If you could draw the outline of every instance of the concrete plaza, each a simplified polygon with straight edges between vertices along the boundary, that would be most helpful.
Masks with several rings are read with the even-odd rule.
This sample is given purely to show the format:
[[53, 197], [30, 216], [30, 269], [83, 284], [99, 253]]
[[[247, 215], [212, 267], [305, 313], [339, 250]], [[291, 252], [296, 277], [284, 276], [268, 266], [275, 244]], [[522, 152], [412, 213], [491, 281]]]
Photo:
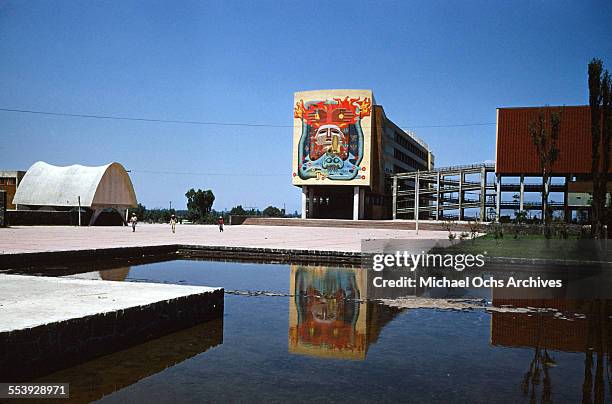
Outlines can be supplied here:
[[19, 226], [0, 229], [0, 254], [77, 250], [181, 244], [208, 246], [244, 247], [261, 248], [357, 252], [361, 251], [361, 241], [367, 239], [447, 239], [447, 231], [420, 230], [418, 235], [412, 230], [324, 227], [268, 226], [243, 225], [239, 226], [226, 226], [224, 232], [220, 233], [216, 225], [177, 225], [176, 234], [172, 233], [169, 224], [139, 224], [134, 233], [130, 227], [85, 227], [63, 226]]

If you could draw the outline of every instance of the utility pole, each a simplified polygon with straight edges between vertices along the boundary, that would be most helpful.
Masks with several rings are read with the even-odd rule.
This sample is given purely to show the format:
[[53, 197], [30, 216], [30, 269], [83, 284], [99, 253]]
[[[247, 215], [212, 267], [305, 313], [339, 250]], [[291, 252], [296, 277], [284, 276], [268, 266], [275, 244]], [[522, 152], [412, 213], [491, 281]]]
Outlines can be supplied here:
[[169, 201], [169, 210], [172, 210], [172, 201]]
[[81, 224], [81, 199], [79, 195], [78, 197], [78, 225], [80, 228]]

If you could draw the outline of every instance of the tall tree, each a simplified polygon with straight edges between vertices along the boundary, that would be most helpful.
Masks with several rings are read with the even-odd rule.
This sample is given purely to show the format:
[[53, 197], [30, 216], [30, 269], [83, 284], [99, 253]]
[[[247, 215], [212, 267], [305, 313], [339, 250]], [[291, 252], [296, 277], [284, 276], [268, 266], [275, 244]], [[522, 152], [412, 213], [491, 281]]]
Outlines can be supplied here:
[[206, 191], [199, 189], [197, 191], [192, 188], [185, 195], [187, 198], [188, 218], [192, 221], [201, 222], [211, 211], [215, 198], [213, 193], [210, 189]]
[[550, 119], [547, 115], [548, 111], [540, 108], [537, 118], [529, 122], [529, 132], [536, 149], [538, 157], [540, 171], [542, 176], [542, 200], [544, 231], [548, 236], [548, 226], [550, 222], [550, 210], [548, 207], [549, 185], [549, 180], [552, 174], [552, 168], [558, 157], [558, 152], [557, 144], [562, 111], [554, 111], [550, 112]]
[[[603, 226], [612, 220], [612, 215], [606, 207], [608, 189], [607, 191], [608, 174], [610, 167], [610, 148], [612, 140], [612, 79], [608, 71], [603, 69], [603, 61], [594, 58], [589, 65], [588, 71], [589, 95], [589, 101], [591, 117], [592, 163], [593, 191], [592, 204], [592, 234], [594, 238], [603, 238], [607, 236]], [[612, 226], [608, 225], [608, 233], [612, 233]]]
[[600, 159], [601, 137], [600, 119], [601, 117], [601, 75], [603, 68], [602, 60], [594, 58], [588, 65], [588, 73], [589, 101], [591, 117], [592, 166], [591, 166], [593, 185], [591, 231], [593, 238], [600, 238], [602, 235], [602, 223], [605, 200], [602, 196], [601, 187], [601, 164]]
[[[602, 195], [601, 198], [604, 202], [604, 205], [607, 198], [608, 189], [607, 191], [608, 174], [610, 167], [610, 149], [612, 138], [612, 79], [607, 70], [603, 73], [601, 97], [602, 95], [602, 120], [601, 124], [604, 146], [603, 151], [604, 155], [600, 189]], [[609, 208], [605, 210], [605, 221], [607, 224], [607, 233], [609, 239], [612, 234], [612, 215]]]

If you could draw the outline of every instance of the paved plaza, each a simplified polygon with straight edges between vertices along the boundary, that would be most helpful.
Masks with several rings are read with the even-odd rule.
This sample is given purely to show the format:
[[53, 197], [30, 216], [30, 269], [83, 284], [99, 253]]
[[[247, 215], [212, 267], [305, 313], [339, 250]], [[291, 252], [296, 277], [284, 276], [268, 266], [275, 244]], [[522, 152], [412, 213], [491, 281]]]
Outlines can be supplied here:
[[0, 254], [111, 248], [180, 244], [214, 246], [340, 251], [350, 251], [357, 252], [361, 250], [361, 241], [365, 239], [447, 239], [447, 232], [421, 230], [418, 235], [412, 230], [376, 229], [329, 227], [261, 226], [246, 225], [236, 226], [226, 226], [224, 232], [220, 233], [216, 225], [177, 225], [176, 234], [172, 233], [169, 225], [161, 224], [139, 224], [135, 232], [129, 227], [85, 227], [63, 226], [19, 226], [0, 229]]

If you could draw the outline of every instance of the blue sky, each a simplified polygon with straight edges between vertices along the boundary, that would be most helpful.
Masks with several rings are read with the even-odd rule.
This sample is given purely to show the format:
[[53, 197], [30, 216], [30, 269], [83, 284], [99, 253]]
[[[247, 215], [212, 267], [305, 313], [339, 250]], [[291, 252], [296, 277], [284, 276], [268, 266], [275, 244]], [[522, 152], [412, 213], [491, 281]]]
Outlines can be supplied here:
[[[294, 91], [329, 88], [370, 88], [391, 119], [402, 127], [495, 122], [495, 109], [500, 106], [571, 105], [587, 103], [586, 65], [593, 56], [600, 57], [612, 71], [612, 6], [609, 2], [521, 1], [375, 1], [216, 1], [212, 2], [100, 1], [0, 1], [0, 107], [83, 114], [116, 115], [159, 119], [291, 125]], [[38, 159], [59, 165], [75, 164], [99, 165], [118, 160], [130, 171], [139, 200], [148, 207], [184, 207], [187, 188], [211, 188], [217, 197], [214, 207], [286, 205], [288, 211], [299, 210], [299, 189], [291, 185], [292, 128], [190, 125], [56, 117], [0, 112], [0, 169], [26, 169]], [[439, 167], [495, 159], [495, 125], [414, 129], [432, 148]]]

